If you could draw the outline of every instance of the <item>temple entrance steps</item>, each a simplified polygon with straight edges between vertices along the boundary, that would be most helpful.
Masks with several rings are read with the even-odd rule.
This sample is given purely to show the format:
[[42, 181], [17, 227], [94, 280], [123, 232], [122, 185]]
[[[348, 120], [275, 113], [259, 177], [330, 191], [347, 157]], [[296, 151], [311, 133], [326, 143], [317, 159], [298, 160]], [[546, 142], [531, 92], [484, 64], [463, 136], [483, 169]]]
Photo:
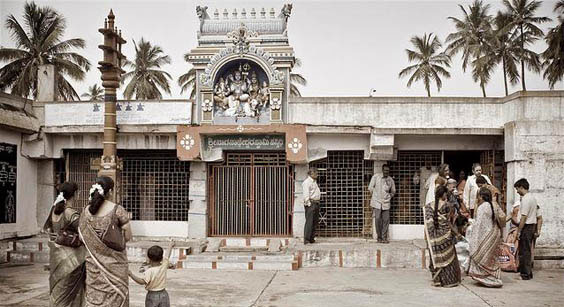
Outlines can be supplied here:
[[288, 253], [288, 247], [291, 239], [287, 238], [227, 238], [209, 237], [205, 251], [200, 254], [188, 255], [185, 259], [178, 262], [177, 268], [193, 269], [234, 270], [280, 270], [284, 271], [297, 270], [299, 267], [297, 257], [292, 253]]

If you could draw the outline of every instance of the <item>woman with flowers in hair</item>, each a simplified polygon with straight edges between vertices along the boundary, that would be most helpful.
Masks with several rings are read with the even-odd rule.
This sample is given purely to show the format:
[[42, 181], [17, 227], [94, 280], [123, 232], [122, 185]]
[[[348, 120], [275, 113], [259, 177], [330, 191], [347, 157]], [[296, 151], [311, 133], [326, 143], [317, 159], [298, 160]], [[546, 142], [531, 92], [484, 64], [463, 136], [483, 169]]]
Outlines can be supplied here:
[[79, 232], [86, 249], [86, 269], [87, 273], [86, 282], [86, 301], [88, 306], [103, 306], [120, 307], [129, 306], [128, 263], [125, 247], [125, 242], [130, 240], [132, 235], [127, 211], [121, 206], [109, 200], [114, 188], [114, 182], [110, 177], [102, 176], [97, 178], [90, 191], [89, 205], [85, 207], [80, 220]]
[[[77, 211], [71, 208], [75, 194], [78, 189], [77, 183], [72, 182], [65, 182], [57, 187], [58, 194], [43, 228], [43, 230], [49, 234], [50, 239], [48, 243], [49, 249], [49, 262], [50, 274], [49, 278], [50, 294], [50, 306], [78, 307], [84, 305], [84, 290], [86, 274], [85, 271], [85, 250], [78, 237], [78, 233], [79, 215]], [[64, 240], [63, 236], [67, 236], [70, 240]]]

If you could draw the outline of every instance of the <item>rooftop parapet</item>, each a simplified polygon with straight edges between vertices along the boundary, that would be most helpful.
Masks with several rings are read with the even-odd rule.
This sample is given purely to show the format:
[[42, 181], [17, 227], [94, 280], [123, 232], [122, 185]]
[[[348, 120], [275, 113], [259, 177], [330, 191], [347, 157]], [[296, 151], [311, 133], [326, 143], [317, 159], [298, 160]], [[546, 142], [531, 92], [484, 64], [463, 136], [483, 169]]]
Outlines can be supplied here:
[[216, 8], [212, 14], [208, 13], [208, 6], [196, 6], [196, 12], [200, 22], [198, 37], [212, 35], [226, 35], [231, 32], [237, 30], [243, 22], [250, 31], [256, 32], [260, 35], [280, 35], [287, 36], [287, 22], [292, 10], [292, 4], [285, 4], [277, 15], [274, 8], [268, 10], [264, 8], [258, 9], [252, 8], [249, 12], [244, 8], [239, 10], [235, 9], [230, 13], [227, 9], [220, 10]]

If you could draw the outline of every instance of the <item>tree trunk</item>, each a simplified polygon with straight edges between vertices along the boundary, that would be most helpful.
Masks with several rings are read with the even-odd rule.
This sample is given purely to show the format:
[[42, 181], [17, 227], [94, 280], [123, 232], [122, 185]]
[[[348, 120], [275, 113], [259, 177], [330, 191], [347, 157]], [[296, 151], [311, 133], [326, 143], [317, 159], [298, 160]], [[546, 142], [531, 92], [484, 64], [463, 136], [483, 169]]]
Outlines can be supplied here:
[[431, 87], [427, 87], [426, 89], [427, 91], [428, 97], [431, 97], [430, 88]]
[[525, 80], [525, 72], [524, 53], [524, 43], [523, 28], [523, 24], [520, 25], [521, 35], [521, 68], [522, 72], [521, 76], [522, 82], [522, 90], [525, 91], [526, 91]]
[[506, 66], [504, 57], [502, 57], [503, 74], [504, 78], [505, 94], [507, 97], [508, 95], [508, 87], [507, 83]]
[[488, 96], [486, 96], [485, 86], [482, 82], [481, 84], [481, 87], [483, 96], [484, 98]]

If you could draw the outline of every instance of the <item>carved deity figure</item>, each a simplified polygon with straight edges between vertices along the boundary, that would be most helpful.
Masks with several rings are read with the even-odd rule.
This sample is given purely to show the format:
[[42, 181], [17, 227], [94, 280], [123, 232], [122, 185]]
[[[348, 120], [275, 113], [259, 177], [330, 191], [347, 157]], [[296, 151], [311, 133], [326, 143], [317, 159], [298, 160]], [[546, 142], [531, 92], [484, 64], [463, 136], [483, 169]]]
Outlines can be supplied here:
[[224, 79], [220, 78], [214, 89], [214, 94], [213, 98], [216, 105], [218, 105], [221, 109], [226, 110], [228, 107], [228, 101], [227, 97], [228, 93], [226, 83]]
[[221, 111], [223, 116], [250, 117], [255, 117], [259, 116], [262, 109], [268, 104], [269, 98], [269, 89], [267, 81], [260, 82], [256, 71], [252, 71], [250, 64], [246, 63], [226, 74], [218, 80], [214, 87], [213, 97], [216, 110]]

